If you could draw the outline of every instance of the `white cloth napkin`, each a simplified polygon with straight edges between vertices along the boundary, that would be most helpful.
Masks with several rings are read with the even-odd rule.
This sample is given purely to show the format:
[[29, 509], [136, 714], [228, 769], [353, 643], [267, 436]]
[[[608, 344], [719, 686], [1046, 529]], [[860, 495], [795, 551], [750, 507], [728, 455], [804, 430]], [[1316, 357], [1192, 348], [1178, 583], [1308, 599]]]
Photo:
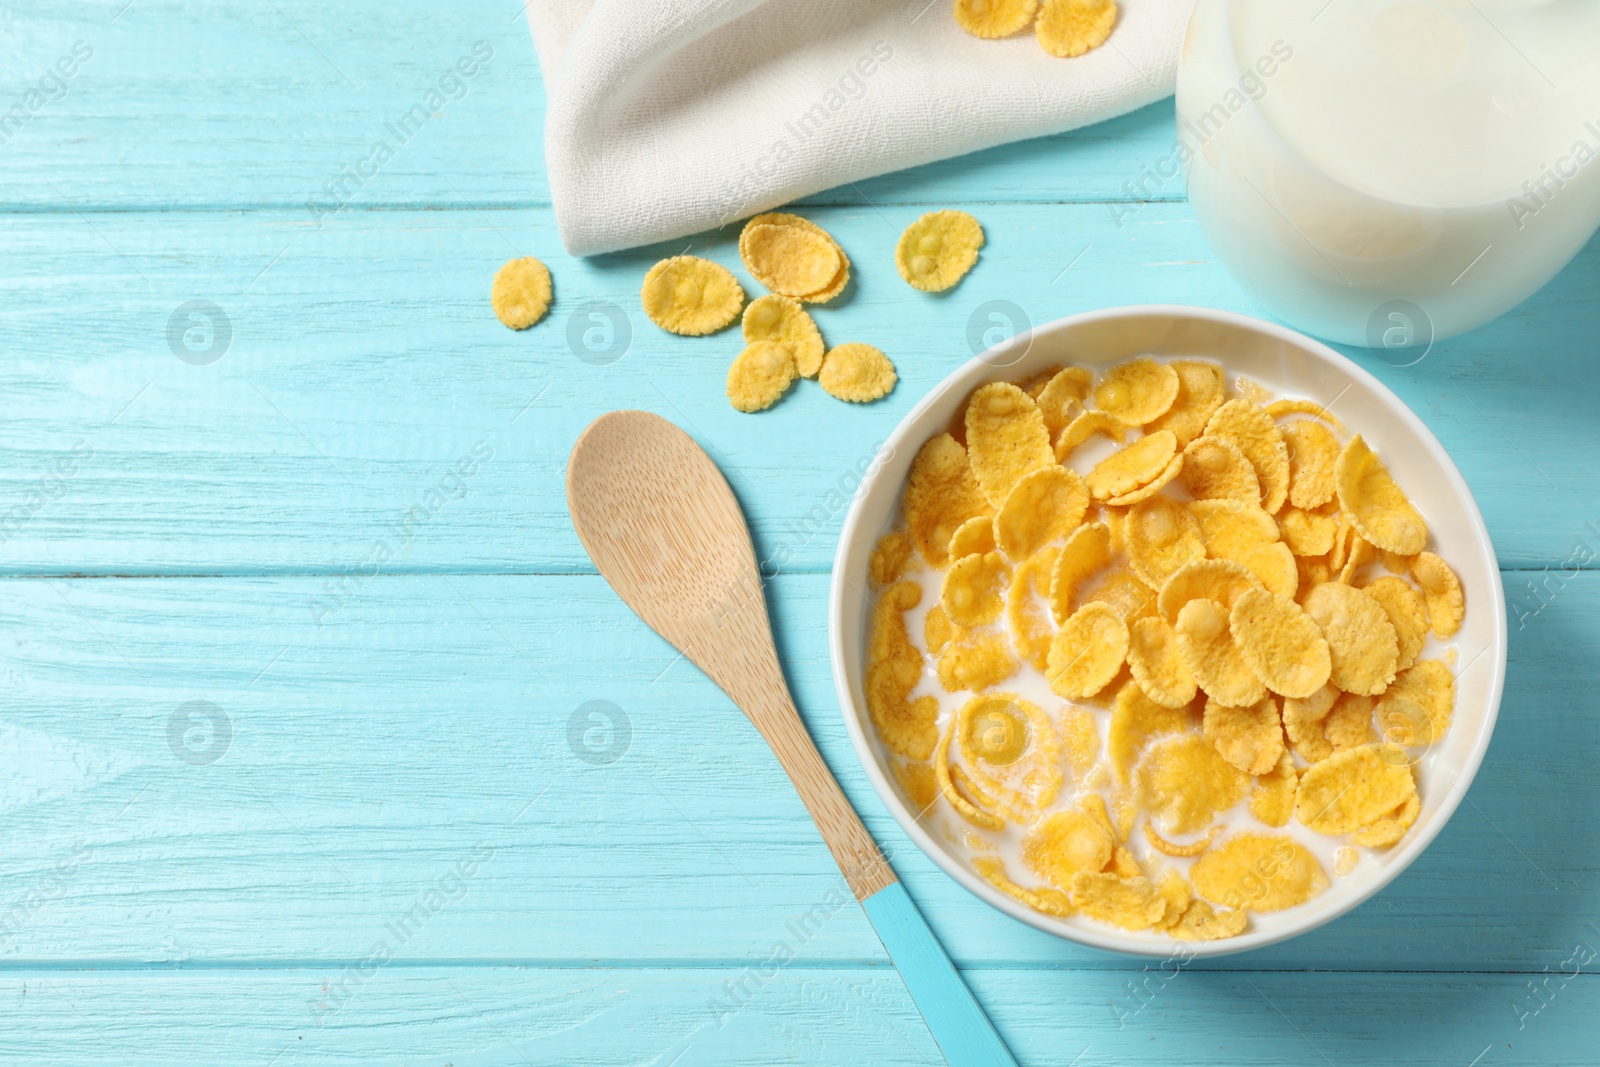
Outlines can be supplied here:
[[562, 240], [571, 253], [587, 255], [679, 237], [777, 207], [820, 190], [1017, 139], [1046, 135], [1104, 120], [1171, 94], [1181, 42], [1193, 0], [1121, 0], [1120, 20], [1107, 44], [1074, 60], [1050, 57], [1030, 34], [996, 42], [969, 37], [954, 21], [950, 0], [530, 0], [527, 10], [547, 89], [546, 146], [550, 187]]

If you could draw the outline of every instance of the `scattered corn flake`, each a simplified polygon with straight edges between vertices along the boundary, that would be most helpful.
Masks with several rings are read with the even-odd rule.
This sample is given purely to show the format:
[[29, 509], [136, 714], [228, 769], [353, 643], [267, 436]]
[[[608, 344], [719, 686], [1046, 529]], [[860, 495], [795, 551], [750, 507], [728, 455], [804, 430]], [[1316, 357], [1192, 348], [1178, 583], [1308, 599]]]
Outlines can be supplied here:
[[1045, 388], [1054, 377], [1064, 369], [1062, 365], [1056, 364], [1033, 373], [1028, 377], [1015, 382], [1021, 389], [1037, 402], [1040, 398]]
[[1073, 905], [1084, 915], [1127, 930], [1146, 930], [1161, 920], [1165, 912], [1165, 900], [1152, 882], [1143, 876], [1127, 878], [1114, 873], [1081, 872], [1073, 877], [1071, 895]]
[[1206, 899], [1235, 908], [1265, 912], [1281, 910], [1306, 902], [1329, 887], [1328, 876], [1310, 851], [1287, 836], [1246, 831], [1214, 847], [1196, 861], [1189, 871], [1196, 892]]
[[1355, 580], [1361, 569], [1376, 558], [1376, 549], [1357, 533], [1351, 540], [1337, 580], [1347, 585], [1356, 584]]
[[1325, 734], [1324, 722], [1341, 694], [1332, 683], [1325, 685], [1315, 693], [1305, 698], [1285, 698], [1282, 707], [1282, 716], [1286, 735], [1293, 750], [1310, 763], [1315, 763], [1332, 755], [1334, 751]]
[[826, 392], [839, 399], [851, 402], [864, 403], [881, 399], [892, 390], [897, 380], [897, 374], [893, 364], [883, 352], [869, 344], [854, 342], [838, 345], [826, 353], [818, 377], [819, 383]]
[[1348, 693], [1374, 695], [1382, 692], [1395, 675], [1398, 658], [1398, 641], [1395, 629], [1383, 607], [1367, 592], [1339, 582], [1329, 582], [1315, 588], [1305, 597], [1305, 610], [1321, 628], [1328, 643], [1331, 662], [1331, 679], [1334, 685]]
[[990, 39], [1007, 37], [1030, 27], [1037, 12], [1038, 0], [955, 0], [954, 9], [955, 20], [962, 29], [975, 37]]
[[969, 461], [978, 483], [991, 505], [998, 509], [1018, 481], [1031, 472], [1055, 463], [1043, 417], [1036, 403], [1016, 386], [1006, 382], [994, 382], [981, 387], [974, 393], [966, 409], [965, 422]]
[[[897, 268], [903, 280], [915, 288], [929, 292], [945, 291], [955, 285], [972, 269], [985, 242], [984, 232], [976, 219], [965, 211], [941, 210], [924, 214], [907, 227], [898, 241], [895, 254]], [[1009, 0], [990, 0], [991, 4], [1005, 5]], [[970, 6], [982, 0], [964, 0]]]
[[1403, 672], [1415, 662], [1425, 643], [1428, 630], [1428, 615], [1423, 596], [1404, 579], [1393, 575], [1386, 575], [1367, 583], [1363, 588], [1382, 606], [1395, 630], [1398, 644], [1397, 671]]
[[1236, 558], [1246, 547], [1277, 542], [1280, 536], [1278, 522], [1256, 503], [1225, 498], [1193, 500], [1187, 506], [1199, 523], [1207, 555], [1219, 559]]
[[1036, 705], [1011, 693], [987, 691], [972, 698], [956, 714], [952, 733], [965, 768], [987, 809], [1014, 821], [1028, 821], [1057, 798], [1064, 778], [1059, 743], [1053, 723]]
[[1184, 606], [1174, 627], [1183, 657], [1201, 690], [1221, 704], [1237, 707], [1250, 707], [1267, 695], [1265, 687], [1250, 669], [1229, 632], [1229, 614], [1220, 603], [1207, 599], [1194, 599]]
[[1292, 757], [1286, 750], [1280, 755], [1277, 765], [1267, 774], [1258, 777], [1252, 790], [1249, 805], [1250, 814], [1265, 825], [1276, 828], [1284, 827], [1293, 816], [1294, 804], [1298, 783], [1298, 773]]
[[1299, 569], [1296, 558], [1287, 546], [1281, 542], [1242, 546], [1236, 550], [1236, 561], [1243, 565], [1265, 589], [1276, 596], [1293, 599], [1297, 593], [1299, 580]]
[[1360, 862], [1361, 854], [1358, 849], [1346, 845], [1338, 847], [1334, 853], [1335, 861], [1334, 876], [1343, 877], [1354, 871]]
[[1412, 565], [1411, 574], [1422, 590], [1432, 632], [1441, 639], [1448, 639], [1458, 631], [1464, 617], [1464, 594], [1459, 579], [1448, 563], [1434, 553], [1425, 551], [1418, 554]]
[[1128, 659], [1134, 681], [1151, 701], [1170, 708], [1186, 707], [1195, 697], [1198, 685], [1183, 658], [1174, 630], [1164, 619], [1154, 616], [1139, 619], [1131, 625]]
[[831, 245], [839, 260], [838, 270], [826, 286], [814, 292], [802, 295], [799, 299], [812, 303], [825, 303], [841, 293], [849, 281], [849, 259], [837, 241], [824, 229], [806, 218], [793, 214], [780, 212], [757, 215], [749, 220], [741, 233], [739, 244], [741, 258], [754, 276], [757, 272], [751, 266], [751, 256], [748, 246], [748, 238], [757, 228], [765, 226], [791, 227], [820, 237]]
[[996, 550], [993, 519], [982, 515], [969, 519], [956, 529], [949, 542], [948, 559], [955, 560], [974, 553], [983, 554]]
[[932, 806], [940, 794], [936, 776], [930, 763], [924, 762], [910, 762], [897, 760], [893, 765], [894, 776], [911, 810], [919, 815]]
[[1375, 714], [1385, 742], [1402, 745], [1426, 745], [1442, 739], [1452, 721], [1456, 695], [1454, 676], [1443, 661], [1435, 659], [1419, 660], [1398, 674], [1377, 703]]
[[867, 653], [864, 686], [869, 714], [881, 740], [890, 751], [911, 760], [925, 760], [933, 752], [937, 739], [936, 720], [939, 701], [931, 696], [912, 701], [908, 698], [923, 674], [923, 657], [909, 639], [903, 613], [917, 606], [923, 593], [917, 583], [903, 580], [885, 589], [875, 606]]
[[1244, 909], [1216, 912], [1208, 901], [1195, 899], [1188, 907], [1179, 921], [1167, 930], [1173, 937], [1182, 940], [1220, 940], [1237, 936], [1248, 927], [1248, 912]]
[[1297, 398], [1287, 398], [1272, 401], [1265, 406], [1265, 410], [1276, 419], [1294, 414], [1305, 414], [1324, 421], [1336, 431], [1343, 434], [1345, 427], [1341, 420], [1325, 407], [1313, 401]]
[[1022, 859], [1030, 871], [1058, 888], [1070, 889], [1074, 876], [1081, 872], [1098, 872], [1110, 862], [1117, 843], [1103, 800], [1096, 796], [1091, 801], [1081, 802], [1077, 807], [1047, 815], [1029, 830], [1022, 842]]
[[1415, 822], [1421, 807], [1419, 798], [1414, 792], [1406, 801], [1390, 814], [1351, 834], [1349, 840], [1353, 844], [1371, 848], [1388, 847], [1399, 841]]
[[1096, 465], [1084, 481], [1095, 500], [1101, 500], [1126, 494], [1154, 480], [1163, 474], [1176, 453], [1176, 438], [1170, 431], [1159, 431], [1144, 436]]
[[732, 273], [720, 265], [700, 257], [678, 256], [657, 262], [646, 275], [641, 288], [641, 303], [648, 318], [663, 329], [679, 335], [694, 336], [709, 334], [725, 328], [739, 316], [745, 297], [744, 291]]
[[1209, 832], [1202, 838], [1194, 842], [1181, 844], [1164, 838], [1152, 827], [1147, 822], [1143, 828], [1146, 837], [1153, 848], [1166, 855], [1178, 858], [1184, 858], [1196, 856], [1205, 851], [1210, 845], [1215, 831]]
[[1203, 435], [1193, 439], [1183, 450], [1183, 466], [1179, 475], [1180, 484], [1196, 499], [1230, 499], [1258, 506], [1262, 497], [1260, 481], [1249, 459], [1236, 443], [1227, 438]]
[[1094, 768], [1100, 748], [1098, 728], [1092, 713], [1083, 708], [1068, 708], [1062, 712], [1060, 727], [1064, 746], [1070, 764], [1076, 776], [1082, 779], [1087, 777]]
[[1053, 440], [1082, 412], [1082, 402], [1087, 395], [1092, 381], [1092, 376], [1086, 369], [1079, 367], [1067, 367], [1057, 371], [1034, 397], [1044, 417], [1047, 429]]
[[993, 521], [994, 538], [998, 548], [1013, 560], [1024, 560], [1048, 543], [1079, 529], [1088, 505], [1088, 493], [1082, 477], [1073, 469], [1057, 465], [1049, 465], [1030, 472], [1017, 482], [1000, 507]]
[[840, 266], [839, 252], [834, 242], [822, 235], [799, 227], [779, 225], [748, 226], [741, 236], [740, 247], [746, 266], [757, 280], [775, 293], [799, 299], [824, 289], [836, 275]]
[[1159, 614], [1170, 624], [1175, 625], [1183, 607], [1193, 599], [1208, 599], [1216, 602], [1229, 612], [1237, 598], [1249, 589], [1261, 587], [1259, 580], [1242, 564], [1229, 560], [1200, 559], [1187, 564], [1171, 576], [1161, 590], [1158, 599]]
[[1018, 654], [1042, 674], [1047, 668], [1048, 649], [1056, 631], [1047, 604], [1051, 580], [1061, 549], [1050, 545], [1016, 567], [1007, 596], [1007, 619]]
[[1374, 743], [1341, 751], [1310, 766], [1301, 776], [1296, 803], [1296, 817], [1315, 832], [1331, 835], [1350, 833], [1372, 823], [1405, 804], [1409, 798], [1416, 795], [1415, 782], [1403, 751], [1397, 747]]
[[1187, 564], [1206, 557], [1206, 547], [1200, 523], [1185, 505], [1168, 496], [1158, 495], [1132, 506], [1127, 513], [1124, 534], [1125, 548], [1132, 571], [1153, 590], [1161, 590], [1170, 578]]
[[1123, 878], [1132, 878], [1144, 876], [1145, 872], [1129, 849], [1119, 844], [1113, 850], [1112, 856], [1105, 868], [1105, 873], [1111, 873]]
[[1139, 685], [1130, 681], [1118, 691], [1113, 707], [1107, 742], [1107, 750], [1117, 782], [1126, 785], [1145, 746], [1153, 739], [1164, 735], [1199, 731], [1202, 717], [1192, 704], [1173, 709], [1151, 700]]
[[1147, 425], [1150, 431], [1169, 430], [1175, 434], [1178, 448], [1182, 449], [1203, 433], [1206, 423], [1225, 398], [1225, 383], [1222, 368], [1214, 363], [1195, 360], [1179, 360], [1168, 364], [1178, 377], [1178, 392], [1170, 410]]
[[1043, 0], [1035, 25], [1037, 39], [1046, 52], [1058, 57], [1067, 58], [1079, 56], [1103, 44], [1109, 37], [1118, 19], [1118, 7], [1115, 0]]
[[1306, 594], [1319, 585], [1333, 580], [1335, 576], [1330, 569], [1326, 555], [1314, 557], [1295, 557], [1299, 584], [1295, 599], [1303, 605]]
[[1129, 626], [1138, 620], [1155, 614], [1156, 595], [1149, 586], [1126, 566], [1118, 564], [1081, 588], [1079, 599], [1082, 604], [1103, 603], [1115, 610]]
[[1100, 692], [1117, 674], [1126, 659], [1130, 632], [1121, 614], [1104, 603], [1090, 603], [1080, 608], [1065, 620], [1051, 644], [1048, 656], [1046, 678], [1052, 692], [1066, 699], [1079, 699], [1091, 697]]
[[951, 622], [961, 626], [974, 627], [988, 624], [998, 618], [1003, 606], [1003, 593], [1011, 576], [1004, 557], [997, 552], [980, 555], [973, 554], [952, 562], [943, 579], [940, 603]]
[[1230, 706], [1208, 698], [1203, 715], [1203, 735], [1229, 763], [1252, 776], [1270, 773], [1284, 753], [1283, 735], [1277, 702], [1270, 694], [1248, 707]]
[[961, 767], [949, 764], [948, 745], [954, 726], [952, 722], [952, 729], [941, 735], [933, 757], [933, 768], [942, 794], [957, 814], [972, 825], [982, 829], [998, 831], [1006, 826], [1005, 820], [992, 811], [992, 799], [984, 796]]
[[528, 329], [544, 317], [552, 298], [551, 274], [545, 264], [533, 256], [509, 260], [495, 273], [491, 288], [491, 306], [499, 322], [514, 330]]
[[1341, 571], [1347, 556], [1357, 536], [1354, 528], [1347, 513], [1341, 511], [1338, 513], [1333, 545], [1329, 552], [1328, 561], [1330, 569], [1335, 572]]
[[1418, 554], [1401, 554], [1379, 549], [1378, 555], [1383, 564], [1392, 574], [1404, 576], [1410, 575]]
[[1170, 928], [1179, 921], [1192, 902], [1192, 891], [1183, 876], [1171, 868], [1162, 870], [1155, 883], [1165, 903], [1165, 909], [1162, 919], [1155, 924], [1157, 929], [1164, 930]]
[[1071, 533], [1055, 562], [1049, 583], [1048, 595], [1053, 617], [1058, 624], [1064, 621], [1075, 608], [1074, 599], [1079, 588], [1087, 579], [1107, 566], [1111, 559], [1111, 539], [1108, 526], [1101, 521], [1080, 526]]
[[912, 571], [914, 566], [914, 547], [908, 534], [903, 531], [891, 531], [880, 538], [869, 558], [869, 581], [874, 588], [881, 587], [897, 581]]
[[1104, 412], [1090, 410], [1079, 414], [1066, 426], [1057, 433], [1054, 439], [1053, 454], [1058, 462], [1066, 463], [1074, 450], [1097, 433], [1118, 444], [1125, 438], [1127, 428], [1119, 421]]
[[1093, 394], [1096, 407], [1129, 426], [1144, 426], [1165, 414], [1171, 409], [1179, 390], [1179, 380], [1176, 372], [1169, 364], [1159, 363], [1148, 357], [1140, 357], [1112, 367], [1105, 373]]
[[944, 645], [937, 662], [937, 673], [941, 686], [950, 693], [966, 690], [979, 691], [998, 684], [1012, 677], [1020, 667], [1012, 653], [1009, 643], [1003, 635], [996, 633], [978, 633], [964, 640], [951, 640]]
[[951, 623], [942, 606], [935, 603], [924, 616], [924, 640], [928, 654], [936, 656], [953, 640], [964, 639], [969, 630]]
[[1310, 420], [1297, 420], [1284, 426], [1281, 431], [1288, 451], [1289, 473], [1289, 502], [1298, 508], [1309, 510], [1319, 508], [1335, 497], [1335, 469], [1340, 453], [1339, 441], [1328, 427]]
[[1306, 698], [1317, 692], [1329, 679], [1331, 668], [1329, 646], [1316, 622], [1292, 599], [1275, 596], [1263, 589], [1253, 589], [1242, 594], [1235, 602], [1229, 616], [1229, 628], [1244, 660], [1259, 680], [1272, 692], [1289, 697]]
[[1063, 918], [1074, 914], [1075, 910], [1067, 893], [1050, 888], [1027, 889], [1011, 881], [1006, 875], [1003, 861], [993, 856], [981, 856], [973, 859], [973, 870], [1000, 891], [1045, 914]]
[[1406, 497], [1381, 460], [1358, 433], [1352, 438], [1338, 458], [1336, 466], [1336, 485], [1339, 502], [1362, 537], [1378, 548], [1401, 554], [1419, 553], [1427, 542], [1427, 526], [1422, 516]]
[[1260, 503], [1270, 513], [1277, 513], [1288, 496], [1289, 478], [1288, 452], [1282, 432], [1264, 409], [1249, 400], [1241, 398], [1227, 402], [1220, 406], [1207, 422], [1205, 436], [1226, 438], [1232, 441], [1248, 459], [1256, 474], [1261, 487]]
[[774, 341], [787, 345], [793, 354], [798, 373], [805, 378], [816, 378], [821, 368], [825, 350], [823, 340], [815, 322], [798, 301], [776, 293], [762, 296], [754, 300], [745, 308], [742, 319], [742, 331], [745, 342]]
[[970, 467], [966, 449], [947, 433], [932, 437], [919, 451], [910, 470], [903, 504], [909, 533], [919, 553], [933, 567], [942, 568], [949, 562], [948, 547], [954, 532], [971, 518], [990, 516], [991, 509]]
[[1158, 476], [1150, 482], [1127, 493], [1107, 499], [1104, 504], [1115, 507], [1124, 507], [1133, 505], [1152, 497], [1175, 479], [1182, 469], [1182, 454], [1175, 454], [1173, 458]]
[[726, 382], [726, 393], [732, 406], [742, 412], [751, 413], [767, 409], [785, 393], [795, 378], [796, 370], [792, 353], [787, 345], [772, 341], [758, 341], [746, 346], [730, 365]]
[[1178, 835], [1197, 833], [1212, 825], [1218, 815], [1229, 810], [1243, 798], [1251, 783], [1250, 777], [1222, 757], [1211, 743], [1201, 736], [1191, 733], [1154, 739], [1148, 743], [1134, 771], [1135, 792], [1147, 815], [1160, 822], [1160, 833]]
[[1336, 515], [1317, 510], [1306, 510], [1296, 506], [1287, 506], [1278, 514], [1277, 521], [1282, 540], [1296, 557], [1310, 557], [1325, 556], [1332, 550], [1338, 523]]
[[1323, 722], [1324, 734], [1335, 752], [1356, 748], [1377, 741], [1372, 725], [1375, 698], [1369, 696], [1341, 693]]

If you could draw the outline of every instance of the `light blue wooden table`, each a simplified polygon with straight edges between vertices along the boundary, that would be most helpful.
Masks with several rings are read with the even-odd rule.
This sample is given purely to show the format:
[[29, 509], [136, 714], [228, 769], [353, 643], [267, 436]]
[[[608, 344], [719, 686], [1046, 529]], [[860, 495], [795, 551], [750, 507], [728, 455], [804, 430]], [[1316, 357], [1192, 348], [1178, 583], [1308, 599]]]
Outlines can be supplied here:
[[[301, 0], [30, 0], [1, 11], [0, 276], [0, 567], [4, 567], [0, 815], [0, 1061], [36, 1065], [930, 1063], [936, 1049], [858, 908], [827, 909], [839, 875], [770, 753], [725, 698], [625, 610], [590, 568], [564, 515], [563, 460], [581, 426], [613, 407], [645, 407], [679, 422], [713, 452], [749, 511], [763, 558], [784, 546], [791, 561], [769, 586], [787, 671], [820, 746], [1019, 1059], [1028, 1064], [1600, 1063], [1599, 580], [1589, 560], [1600, 552], [1600, 241], [1523, 308], [1403, 369], [1353, 352], [1415, 408], [1453, 454], [1484, 509], [1504, 566], [1514, 632], [1500, 730], [1467, 801], [1424, 858], [1365, 908], [1291, 944], [1198, 967], [1150, 966], [1061, 943], [991, 911], [935, 869], [898, 833], [858, 769], [833, 699], [825, 646], [825, 580], [842, 515], [829, 493], [930, 386], [968, 356], [967, 320], [986, 299], [1011, 299], [1035, 322], [1111, 304], [1169, 300], [1260, 313], [1212, 258], [1175, 181], [1132, 204], [1125, 184], [1171, 148], [1171, 101], [1096, 128], [864, 182], [807, 202], [858, 264], [852, 293], [817, 316], [827, 337], [881, 345], [902, 374], [891, 398], [863, 409], [804, 388], [758, 418], [734, 413], [721, 393], [735, 338], [672, 339], [638, 313], [637, 284], [650, 262], [689, 246], [739, 271], [733, 230], [584, 262], [561, 253], [542, 172], [542, 83], [516, 0], [330, 5]], [[909, 291], [890, 263], [897, 232], [928, 207], [966, 206], [990, 239], [976, 273], [942, 299]], [[337, 210], [325, 190], [480, 40], [494, 58]], [[521, 335], [498, 326], [486, 304], [491, 273], [512, 254], [538, 254], [556, 276], [551, 318]], [[608, 354], [589, 314], [596, 300], [624, 310], [632, 343]], [[822, 905], [827, 920], [801, 943], [788, 923]], [[779, 942], [797, 958], [766, 968]]]

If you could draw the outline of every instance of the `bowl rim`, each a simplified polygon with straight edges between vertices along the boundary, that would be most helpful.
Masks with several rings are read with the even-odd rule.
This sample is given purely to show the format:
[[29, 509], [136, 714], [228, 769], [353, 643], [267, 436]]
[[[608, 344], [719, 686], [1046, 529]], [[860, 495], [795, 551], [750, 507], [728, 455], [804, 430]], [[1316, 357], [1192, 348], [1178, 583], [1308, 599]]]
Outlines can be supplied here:
[[[1506, 673], [1508, 629], [1501, 572], [1481, 509], [1451, 457], [1422, 420], [1381, 380], [1330, 346], [1282, 325], [1238, 313], [1191, 305], [1139, 304], [1099, 309], [1063, 317], [1019, 333], [989, 348], [952, 371], [903, 416], [879, 451], [906, 446], [910, 429], [928, 409], [955, 389], [972, 390], [987, 381], [1005, 380], [1005, 371], [1023, 358], [1036, 338], [1104, 320], [1160, 316], [1183, 317], [1253, 331], [1293, 346], [1336, 369], [1372, 391], [1423, 443], [1451, 491], [1465, 503], [1473, 541], [1487, 558], [1493, 597], [1479, 610], [1492, 610], [1493, 656], [1487, 713], [1457, 776], [1439, 806], [1438, 816], [1403, 843], [1391, 862], [1361, 890], [1335, 906], [1313, 911], [1280, 929], [1216, 941], [1136, 940], [1111, 928], [1078, 928], [1040, 913], [996, 889], [958, 861], [910, 814], [879, 761], [846, 675], [842, 620], [846, 602], [861, 595], [846, 579], [846, 563], [861, 535], [863, 505], [883, 478], [881, 465], [867, 473], [854, 496], [840, 532], [829, 583], [828, 646], [837, 699], [856, 755], [877, 794], [905, 834], [939, 867], [965, 889], [1004, 914], [1063, 940], [1136, 957], [1221, 957], [1281, 943], [1329, 923], [1371, 899], [1417, 859], [1454, 815], [1483, 761], [1498, 718]], [[1019, 346], [1024, 354], [1006, 363], [993, 358]]]

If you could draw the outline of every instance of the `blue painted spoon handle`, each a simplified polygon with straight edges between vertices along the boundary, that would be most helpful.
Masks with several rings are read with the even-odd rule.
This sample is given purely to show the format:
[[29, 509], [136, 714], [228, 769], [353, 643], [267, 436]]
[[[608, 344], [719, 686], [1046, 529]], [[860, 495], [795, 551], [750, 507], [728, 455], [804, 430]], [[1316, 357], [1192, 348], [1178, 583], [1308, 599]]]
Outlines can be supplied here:
[[902, 885], [897, 879], [860, 902], [903, 980], [946, 1061], [953, 1067], [1016, 1067], [1016, 1063]]

